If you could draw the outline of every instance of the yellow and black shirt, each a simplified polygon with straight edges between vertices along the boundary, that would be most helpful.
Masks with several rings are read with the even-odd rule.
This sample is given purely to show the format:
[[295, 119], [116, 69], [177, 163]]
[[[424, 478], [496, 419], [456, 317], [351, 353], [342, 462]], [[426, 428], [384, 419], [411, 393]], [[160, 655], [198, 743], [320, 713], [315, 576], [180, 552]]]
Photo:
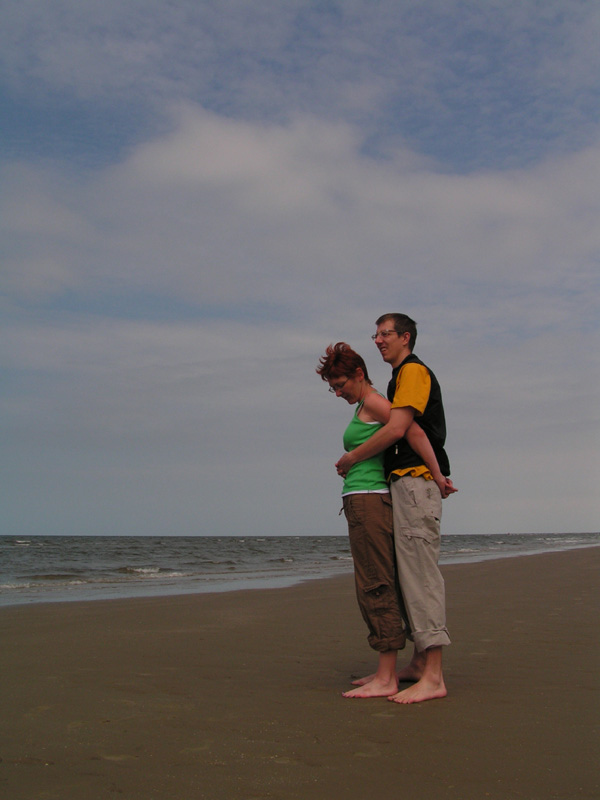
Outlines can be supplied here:
[[[448, 457], [444, 449], [446, 434], [445, 417], [440, 386], [434, 374], [418, 357], [411, 353], [400, 365], [393, 370], [392, 377], [388, 385], [387, 396], [393, 408], [412, 407], [415, 412], [415, 419], [427, 435], [437, 458], [442, 474], [446, 476], [450, 475], [450, 467]], [[394, 475], [400, 476], [410, 474], [416, 477], [421, 475], [431, 480], [431, 474], [420, 458], [403, 438], [386, 450], [384, 462], [385, 473], [389, 480]]]

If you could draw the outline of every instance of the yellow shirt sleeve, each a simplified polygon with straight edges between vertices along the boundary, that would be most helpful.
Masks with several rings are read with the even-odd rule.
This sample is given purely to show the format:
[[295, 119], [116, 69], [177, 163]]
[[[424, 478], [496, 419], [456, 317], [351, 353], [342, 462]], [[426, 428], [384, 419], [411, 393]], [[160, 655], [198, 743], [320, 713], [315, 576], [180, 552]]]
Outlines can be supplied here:
[[431, 379], [428, 370], [421, 364], [410, 362], [400, 369], [397, 378], [395, 394], [391, 406], [392, 408], [411, 407], [415, 410], [415, 416], [422, 416], [429, 400], [431, 385]]

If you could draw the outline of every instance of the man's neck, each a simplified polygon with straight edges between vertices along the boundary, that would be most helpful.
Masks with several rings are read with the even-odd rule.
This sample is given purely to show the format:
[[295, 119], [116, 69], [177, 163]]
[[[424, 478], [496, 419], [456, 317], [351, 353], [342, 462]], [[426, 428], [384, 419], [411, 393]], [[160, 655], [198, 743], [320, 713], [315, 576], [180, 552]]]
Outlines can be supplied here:
[[391, 364], [393, 369], [395, 369], [400, 366], [403, 362], [412, 352], [409, 348], [405, 348], [399, 355]]

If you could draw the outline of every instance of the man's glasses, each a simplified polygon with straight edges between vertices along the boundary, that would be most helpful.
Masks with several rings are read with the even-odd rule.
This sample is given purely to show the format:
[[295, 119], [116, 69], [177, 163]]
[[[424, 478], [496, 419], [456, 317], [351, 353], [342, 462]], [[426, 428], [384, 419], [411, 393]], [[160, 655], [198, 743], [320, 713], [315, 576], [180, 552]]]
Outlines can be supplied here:
[[329, 387], [328, 391], [331, 393], [335, 393], [338, 391], [342, 390], [345, 385], [349, 379], [349, 377], [347, 377], [342, 383], [336, 386], [332, 385]]
[[371, 336], [372, 340], [375, 341], [378, 337], [386, 338], [395, 333], [399, 333], [395, 330], [391, 329], [392, 330], [383, 330], [376, 333]]

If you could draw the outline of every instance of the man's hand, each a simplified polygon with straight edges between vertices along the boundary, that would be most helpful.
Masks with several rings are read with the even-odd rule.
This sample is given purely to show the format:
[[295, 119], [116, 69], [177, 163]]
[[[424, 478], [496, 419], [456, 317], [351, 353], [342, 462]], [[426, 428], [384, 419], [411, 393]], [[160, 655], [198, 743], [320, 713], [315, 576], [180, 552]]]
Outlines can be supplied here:
[[351, 453], [346, 453], [336, 464], [336, 469], [339, 475], [345, 478], [353, 465], [356, 463], [353, 458]]
[[453, 483], [448, 477], [444, 477], [442, 482], [436, 482], [440, 490], [441, 494], [444, 499], [448, 497], [452, 494], [458, 491], [458, 489], [454, 487]]

